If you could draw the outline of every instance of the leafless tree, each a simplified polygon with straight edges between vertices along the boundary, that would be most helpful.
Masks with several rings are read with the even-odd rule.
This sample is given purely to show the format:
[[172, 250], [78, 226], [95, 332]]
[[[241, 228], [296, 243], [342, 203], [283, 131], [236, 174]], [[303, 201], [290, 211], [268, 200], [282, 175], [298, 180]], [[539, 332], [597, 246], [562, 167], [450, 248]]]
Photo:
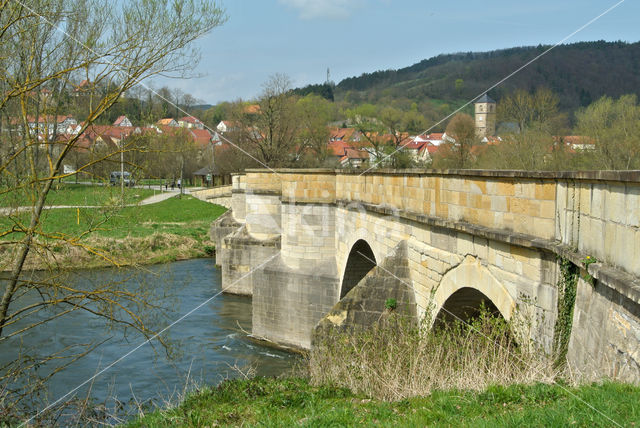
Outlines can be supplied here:
[[[61, 172], [63, 163], [76, 149], [82, 134], [128, 90], [145, 79], [158, 74], [184, 76], [194, 65], [199, 55], [192, 42], [224, 21], [223, 11], [211, 0], [172, 2], [164, 0], [131, 0], [115, 4], [108, 0], [0, 0], [0, 117], [4, 117], [0, 136], [4, 152], [0, 162], [0, 201], [4, 202], [19, 194], [15, 199], [30, 205], [26, 213], [13, 212], [0, 221], [0, 247], [2, 255], [0, 262], [2, 296], [0, 300], [0, 347], [10, 338], [37, 327], [48, 320], [76, 310], [90, 311], [112, 322], [122, 323], [149, 334], [149, 329], [137, 309], [146, 302], [143, 294], [130, 292], [117, 284], [89, 289], [75, 287], [60, 281], [55, 264], [49, 264], [53, 242], [62, 243], [115, 262], [108, 253], [87, 245], [83, 239], [91, 230], [71, 236], [49, 231], [43, 225], [42, 213], [52, 186], [67, 175]], [[86, 114], [76, 119], [81, 125], [80, 132], [68, 138], [58, 139], [57, 118], [81, 91], [88, 98]], [[78, 166], [77, 172], [86, 171], [98, 162], [118, 156], [120, 151], [134, 150], [133, 146], [122, 145]], [[29, 257], [42, 258], [41, 269], [49, 269], [49, 274], [36, 281], [24, 270]], [[52, 307], [59, 308], [47, 319], [30, 322]], [[36, 292], [39, 301], [27, 303], [21, 297]], [[26, 368], [16, 372], [4, 371], [10, 377], [19, 376]], [[75, 354], [80, 356], [93, 345]], [[33, 124], [42, 122], [42, 127]]]

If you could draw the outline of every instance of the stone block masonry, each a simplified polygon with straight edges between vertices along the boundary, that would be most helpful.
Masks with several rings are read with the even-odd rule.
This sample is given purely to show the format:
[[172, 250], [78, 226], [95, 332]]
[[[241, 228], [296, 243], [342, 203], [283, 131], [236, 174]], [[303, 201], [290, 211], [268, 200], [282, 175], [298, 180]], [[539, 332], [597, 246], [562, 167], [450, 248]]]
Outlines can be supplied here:
[[223, 206], [227, 208], [231, 208], [232, 196], [232, 185], [222, 186], [196, 191], [192, 191], [191, 195], [203, 201]]
[[[640, 333], [640, 171], [548, 173], [542, 172], [466, 170], [453, 171], [379, 170], [367, 172], [322, 169], [281, 171], [253, 170], [233, 177], [230, 217], [215, 224], [211, 233], [222, 245], [223, 285], [251, 271], [250, 278], [229, 291], [253, 295], [253, 333], [278, 343], [308, 348], [315, 325], [326, 316], [347, 307], [358, 311], [339, 298], [357, 289], [365, 307], [380, 306], [385, 294], [395, 294], [385, 281], [364, 278], [353, 285], [372, 266], [401, 256], [398, 266], [408, 266], [401, 282], [411, 291], [417, 317], [436, 316], [444, 308], [482, 295], [506, 318], [525, 317], [531, 328], [524, 334], [549, 353], [553, 348], [558, 296], [559, 257], [570, 261], [594, 280], [579, 283], [568, 357], [575, 368], [640, 378], [636, 368]], [[353, 249], [365, 249], [374, 264], [362, 264]], [[346, 322], [370, 319], [363, 315], [348, 317]], [[585, 266], [586, 259], [599, 261]]]

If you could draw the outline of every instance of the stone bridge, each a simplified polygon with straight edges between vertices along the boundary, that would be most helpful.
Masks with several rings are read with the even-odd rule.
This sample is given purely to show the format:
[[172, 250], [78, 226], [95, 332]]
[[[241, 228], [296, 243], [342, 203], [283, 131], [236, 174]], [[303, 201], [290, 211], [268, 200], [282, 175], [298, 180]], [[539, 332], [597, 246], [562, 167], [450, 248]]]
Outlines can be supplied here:
[[231, 210], [212, 226], [212, 236], [217, 242], [217, 264], [221, 265], [224, 291], [253, 296], [253, 335], [284, 345], [310, 348], [314, 329], [322, 325], [365, 325], [374, 322], [385, 309], [385, 299], [395, 298], [399, 309], [434, 323], [453, 317], [470, 318], [482, 304], [508, 320], [516, 317], [528, 326], [523, 333], [548, 352], [552, 350], [561, 300], [567, 300], [561, 286], [569, 271], [579, 275], [573, 314], [568, 354], [569, 362], [579, 369], [640, 380], [640, 171], [544, 172], [465, 170], [451, 171], [419, 170], [352, 172], [341, 170], [251, 170], [233, 177]]

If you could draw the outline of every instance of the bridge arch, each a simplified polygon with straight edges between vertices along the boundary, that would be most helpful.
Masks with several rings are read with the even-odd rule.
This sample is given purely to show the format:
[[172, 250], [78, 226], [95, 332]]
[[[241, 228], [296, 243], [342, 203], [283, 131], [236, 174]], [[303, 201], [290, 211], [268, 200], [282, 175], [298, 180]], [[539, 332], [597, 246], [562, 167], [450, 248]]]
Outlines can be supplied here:
[[482, 266], [478, 260], [471, 256], [467, 256], [465, 260], [455, 268], [445, 274], [433, 297], [433, 302], [431, 314], [431, 323], [445, 322], [453, 318], [458, 317], [465, 321], [476, 315], [481, 304], [484, 304], [485, 308], [496, 315], [500, 314], [505, 320], [509, 321], [514, 313], [516, 302], [502, 283], [493, 276], [486, 267]]
[[342, 278], [340, 293], [340, 300], [363, 279], [370, 270], [374, 268], [377, 264], [376, 258], [373, 250], [366, 240], [362, 239], [358, 239], [352, 246], [347, 259]]

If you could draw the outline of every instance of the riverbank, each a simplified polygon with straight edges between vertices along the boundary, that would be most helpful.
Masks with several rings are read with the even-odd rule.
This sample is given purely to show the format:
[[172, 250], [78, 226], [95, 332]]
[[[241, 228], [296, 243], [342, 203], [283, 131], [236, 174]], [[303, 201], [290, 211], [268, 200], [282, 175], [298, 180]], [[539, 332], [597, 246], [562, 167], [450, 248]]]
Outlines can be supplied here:
[[186, 397], [177, 407], [154, 411], [129, 423], [129, 427], [192, 426], [357, 426], [565, 426], [569, 425], [592, 426], [632, 425], [640, 422], [640, 387], [612, 381], [589, 383], [571, 371], [553, 365], [553, 360], [533, 347], [516, 346], [511, 326], [501, 319], [492, 317], [489, 312], [483, 313], [469, 323], [451, 323], [435, 328], [423, 328], [389, 312], [378, 324], [367, 329], [329, 330], [319, 333], [304, 365], [294, 373], [304, 376], [275, 379], [256, 378], [226, 382], [216, 387], [205, 387]]
[[[25, 264], [26, 269], [43, 270], [51, 267], [62, 268], [94, 268], [98, 267], [147, 265], [210, 256], [214, 251], [214, 243], [209, 238], [209, 229], [212, 222], [225, 212], [226, 208], [204, 202], [184, 194], [181, 198], [174, 197], [152, 204], [120, 208], [107, 206], [98, 208], [65, 208], [46, 211], [36, 237], [37, 251], [30, 252]], [[10, 260], [16, 244], [0, 245], [0, 260]], [[22, 235], [19, 230], [4, 237], [5, 241], [19, 242]], [[0, 223], [20, 219], [19, 215], [12, 219], [0, 218]], [[0, 266], [0, 270], [9, 270], [8, 266]]]
[[315, 386], [304, 378], [271, 379], [258, 377], [248, 380], [236, 380], [228, 381], [215, 388], [206, 388], [190, 395], [176, 408], [156, 411], [128, 423], [126, 427], [199, 426], [362, 426], [570, 426], [611, 426], [617, 424], [624, 426], [637, 426], [640, 422], [640, 388], [624, 384], [607, 382], [569, 388], [559, 385], [539, 384], [490, 387], [484, 391], [436, 391], [428, 396], [412, 398], [394, 402], [384, 402], [353, 393], [347, 389], [325, 385]]

